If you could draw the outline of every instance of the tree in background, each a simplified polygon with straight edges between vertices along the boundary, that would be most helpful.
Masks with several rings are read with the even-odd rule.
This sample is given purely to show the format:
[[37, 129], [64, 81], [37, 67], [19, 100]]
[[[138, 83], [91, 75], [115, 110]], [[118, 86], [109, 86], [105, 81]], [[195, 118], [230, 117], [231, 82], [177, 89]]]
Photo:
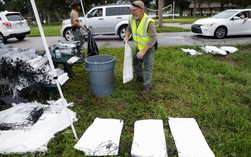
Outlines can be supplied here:
[[3, 2], [0, 1], [0, 9], [1, 11], [6, 10], [5, 8], [5, 4], [4, 6]]
[[176, 3], [176, 8], [179, 8], [179, 15], [182, 16], [183, 16], [183, 14], [184, 10], [189, 9], [189, 6], [191, 2], [188, 0], [178, 0]]
[[234, 0], [208, 0], [208, 2], [215, 3], [219, 3], [220, 5], [220, 11], [223, 11], [224, 10], [224, 6], [227, 4], [232, 3], [234, 3]]
[[231, 3], [236, 5], [238, 9], [239, 8], [249, 8], [246, 6], [250, 5], [251, 5], [251, 4], [250, 0], [217, 0], [216, 2], [222, 3], [221, 4], [221, 11], [222, 11], [225, 4]]
[[[50, 24], [51, 21], [62, 21], [62, 19], [69, 18], [69, 14], [71, 9], [70, 6], [72, 0], [35, 0], [38, 10], [42, 22], [46, 21], [47, 24]], [[163, 8], [164, 7], [170, 4], [173, 4], [173, 1], [175, 1], [176, 6], [174, 7], [179, 10], [179, 14], [182, 15], [184, 10], [188, 9], [190, 3], [192, 2], [196, 4], [192, 14], [194, 17], [196, 12], [196, 8], [197, 4], [198, 6], [203, 3], [220, 3], [221, 5], [221, 10], [225, 9], [224, 8], [224, 5], [230, 3], [237, 5], [237, 8], [245, 8], [249, 5], [251, 5], [251, 4], [250, 0], [167, 0], [163, 0], [164, 2]], [[0, 10], [17, 11], [19, 12], [26, 17], [29, 17], [29, 19], [34, 19], [34, 16], [32, 8], [30, 2], [30, 0], [0, 0]], [[83, 2], [85, 11], [87, 11], [91, 9], [93, 5], [108, 4], [117, 3], [118, 0], [91, 0], [93, 1], [82, 0]], [[147, 8], [151, 8], [151, 1], [155, 1], [156, 6], [155, 10], [158, 10], [158, 0], [142, 0]], [[122, 2], [130, 2], [135, 0], [119, 0]], [[81, 17], [82, 13], [80, 13]]]
[[200, 4], [205, 3], [209, 4], [213, 3], [217, 3], [220, 4], [220, 11], [221, 11], [225, 10], [224, 6], [231, 3], [234, 5], [236, 5], [236, 8], [248, 8], [247, 6], [251, 4], [250, 0], [191, 0], [191, 2], [193, 2], [195, 7], [194, 7], [192, 15], [195, 16], [196, 14], [195, 15], [197, 8], [197, 6], [200, 6]]
[[158, 0], [158, 16], [159, 14], [158, 18], [159, 28], [161, 29], [163, 26], [163, 12], [162, 8], [164, 7], [164, 4], [163, 0]]
[[185, 9], [186, 11], [188, 9], [191, 2], [191, 0], [170, 0], [166, 0], [164, 1], [165, 5], [164, 7], [168, 5], [173, 4], [174, 1], [175, 1], [175, 11], [176, 9], [179, 10], [179, 15], [182, 16]]
[[[70, 5], [72, 1], [73, 0], [35, 0], [40, 17], [42, 22], [46, 22], [49, 26], [51, 21], [62, 21], [62, 19], [69, 18], [69, 16], [71, 9]], [[31, 5], [30, 0], [1, 0], [4, 1], [0, 3], [1, 10], [16, 11], [20, 12], [23, 15], [27, 17], [34, 17], [33, 12]], [[82, 0], [84, 7], [85, 11], [88, 11], [92, 6], [93, 5], [98, 5], [107, 3], [108, 4], [116, 3], [118, 1], [116, 0], [96, 0], [90, 1]], [[82, 15], [81, 11], [79, 15]]]
[[[71, 1], [69, 0], [35, 0], [40, 17], [42, 22], [46, 21], [46, 22], [49, 26], [52, 18], [53, 21], [61, 21], [64, 15], [69, 14], [70, 10], [70, 5]], [[4, 4], [4, 8], [9, 11], [17, 11], [21, 13], [23, 15], [27, 17], [34, 17], [33, 11], [31, 5], [30, 0], [3, 0]]]
[[70, 6], [71, 2], [68, 0], [36, 0], [36, 4], [38, 8], [38, 10], [41, 14], [42, 21], [44, 21], [44, 18], [46, 22], [49, 26], [51, 22], [52, 21], [57, 21], [61, 18], [63, 18], [62, 15], [68, 14], [68, 18], [69, 17], [70, 9], [71, 11]]
[[3, 10], [13, 11], [17, 11], [21, 13], [23, 15], [28, 15], [31, 10], [30, 0], [2, 0], [3, 3], [4, 1], [4, 7], [5, 9]]

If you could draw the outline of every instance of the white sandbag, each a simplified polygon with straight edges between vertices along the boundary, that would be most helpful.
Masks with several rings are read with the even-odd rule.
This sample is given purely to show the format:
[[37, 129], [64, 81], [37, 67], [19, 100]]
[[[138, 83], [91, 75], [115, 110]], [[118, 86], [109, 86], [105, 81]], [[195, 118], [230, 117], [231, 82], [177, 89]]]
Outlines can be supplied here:
[[193, 118], [169, 118], [169, 126], [175, 142], [179, 157], [215, 157], [214, 153], [212, 151], [209, 147], [197, 123], [195, 119]]
[[84, 151], [85, 155], [88, 156], [99, 156], [114, 155], [118, 155], [120, 136], [122, 131], [123, 125], [123, 120], [115, 119], [106, 119], [96, 118], [92, 124], [88, 128], [74, 147], [74, 148], [79, 150]]
[[169, 156], [167, 154], [165, 138], [163, 127], [163, 121], [161, 120], [139, 120], [135, 122], [134, 127], [134, 135], [133, 142], [131, 150], [131, 155], [137, 157], [165, 157]]
[[[0, 153], [4, 154], [17, 153], [38, 152], [43, 152], [47, 150], [47, 145], [51, 138], [53, 138], [55, 133], [61, 131], [70, 126], [70, 123], [68, 119], [68, 116], [64, 107], [57, 105], [44, 105], [37, 103], [21, 103], [9, 109], [0, 112], [0, 123], [14, 123], [17, 125], [22, 124], [25, 118], [27, 118], [27, 114], [33, 109], [37, 107], [42, 107], [46, 108], [42, 115], [37, 122], [33, 125], [22, 125], [17, 127], [17, 129], [7, 130], [1, 130], [0, 137]], [[67, 108], [70, 117], [76, 120], [76, 114]]]
[[182, 51], [187, 53], [191, 55], [202, 55], [202, 53], [200, 52], [198, 52], [193, 49], [187, 49], [181, 48]]
[[133, 72], [132, 59], [133, 61], [132, 56], [132, 51], [130, 45], [127, 43], [125, 43], [124, 59], [123, 72], [123, 83], [126, 83], [132, 80], [133, 78]]
[[213, 54], [226, 55], [227, 55], [227, 52], [223, 50], [218, 48], [219, 47], [213, 46], [203, 46], [205, 47], [201, 47], [205, 52]]
[[228, 46], [222, 46], [219, 48], [227, 52], [228, 53], [235, 53], [238, 49], [234, 47]]
[[74, 56], [69, 59], [67, 61], [68, 64], [71, 65], [78, 61], [80, 58], [81, 57]]
[[69, 79], [68, 74], [69, 73], [64, 73], [60, 75], [59, 74], [57, 81], [58, 81], [60, 85], [62, 85]]

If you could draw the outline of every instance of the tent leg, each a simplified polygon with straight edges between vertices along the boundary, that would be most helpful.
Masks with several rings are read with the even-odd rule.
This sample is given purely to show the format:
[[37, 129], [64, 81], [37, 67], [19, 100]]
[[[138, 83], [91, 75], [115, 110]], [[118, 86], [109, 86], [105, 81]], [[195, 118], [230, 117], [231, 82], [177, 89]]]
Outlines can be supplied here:
[[34, 0], [30, 0], [32, 5], [33, 11], [35, 15], [35, 16], [38, 26], [42, 40], [46, 53], [47, 57], [48, 58], [50, 67], [52, 71], [53, 77], [56, 81], [58, 90], [63, 101], [63, 105], [66, 111], [69, 121], [71, 125], [72, 130], [76, 139], [78, 140], [78, 138], [72, 121], [71, 117], [69, 115], [67, 108], [67, 103], [63, 96], [63, 95], [60, 84], [59, 83], [57, 80], [57, 75], [55, 71], [55, 67], [54, 67], [50, 52], [48, 46], [45, 36], [40, 19], [38, 13], [36, 5]]

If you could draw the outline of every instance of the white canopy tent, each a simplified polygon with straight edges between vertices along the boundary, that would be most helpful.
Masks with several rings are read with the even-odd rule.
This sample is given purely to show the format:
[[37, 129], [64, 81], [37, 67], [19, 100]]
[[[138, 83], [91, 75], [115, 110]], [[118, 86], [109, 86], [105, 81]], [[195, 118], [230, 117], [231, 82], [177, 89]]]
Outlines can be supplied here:
[[[51, 56], [48, 46], [45, 36], [42, 26], [37, 9], [36, 5], [34, 0], [30, 0], [32, 5], [33, 11], [35, 15], [36, 21], [37, 22], [40, 33], [42, 40], [46, 53], [47, 57], [49, 61], [49, 64], [51, 68], [53, 75], [54, 78], [57, 85], [57, 88], [59, 92], [61, 99], [62, 102], [61, 103], [65, 108], [66, 110], [67, 106], [67, 102], [64, 97], [63, 94], [60, 83], [60, 80], [59, 80], [57, 75], [55, 71], [55, 69]], [[67, 114], [69, 121], [71, 125], [72, 130], [76, 139], [78, 139], [73, 123], [72, 119], [71, 119], [69, 114], [67, 111]], [[82, 0], [81, 0], [81, 4], [82, 4]]]

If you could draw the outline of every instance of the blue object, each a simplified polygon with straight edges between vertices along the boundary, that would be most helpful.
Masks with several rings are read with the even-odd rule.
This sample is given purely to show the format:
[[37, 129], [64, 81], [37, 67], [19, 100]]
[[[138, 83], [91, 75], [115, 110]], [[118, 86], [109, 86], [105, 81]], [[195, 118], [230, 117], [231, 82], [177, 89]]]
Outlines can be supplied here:
[[96, 56], [91, 56], [85, 59], [85, 67], [88, 72], [89, 80], [92, 93], [96, 96], [100, 97], [107, 96], [111, 95], [114, 88], [114, 68], [116, 60], [117, 59], [113, 56], [105, 55], [94, 55]]

